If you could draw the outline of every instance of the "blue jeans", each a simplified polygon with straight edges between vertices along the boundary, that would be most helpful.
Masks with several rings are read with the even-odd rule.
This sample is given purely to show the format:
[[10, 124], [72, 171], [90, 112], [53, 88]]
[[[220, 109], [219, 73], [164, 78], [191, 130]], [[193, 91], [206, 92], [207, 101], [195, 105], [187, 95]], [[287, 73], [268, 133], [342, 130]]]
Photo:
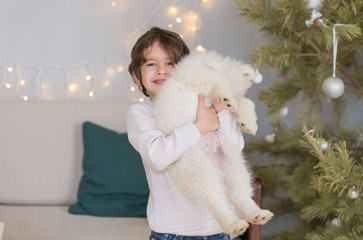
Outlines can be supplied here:
[[229, 240], [231, 239], [229, 235], [224, 233], [214, 234], [216, 235], [204, 236], [187, 236], [172, 234], [157, 233], [153, 231], [152, 231], [150, 236], [149, 239], [150, 240]]

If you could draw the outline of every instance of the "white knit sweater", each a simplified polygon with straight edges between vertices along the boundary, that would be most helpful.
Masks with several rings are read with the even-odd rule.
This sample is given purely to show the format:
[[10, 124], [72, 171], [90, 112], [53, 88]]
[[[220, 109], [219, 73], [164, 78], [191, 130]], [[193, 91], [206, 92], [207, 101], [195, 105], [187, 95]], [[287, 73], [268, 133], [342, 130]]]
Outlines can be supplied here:
[[[201, 138], [200, 132], [192, 122], [188, 122], [168, 135], [164, 135], [157, 127], [152, 113], [153, 105], [153, 101], [147, 100], [145, 102], [136, 104], [130, 107], [127, 118], [127, 128], [129, 140], [134, 147], [141, 155], [146, 174], [147, 179], [150, 190], [150, 194], [147, 209], [147, 216], [150, 227], [153, 231], [163, 233], [170, 233], [182, 235], [192, 235], [203, 236], [210, 235], [222, 232], [222, 230], [212, 214], [207, 208], [196, 204], [187, 198], [184, 193], [179, 190], [168, 174], [167, 167], [174, 162], [177, 161], [181, 154], [197, 144]], [[230, 141], [236, 142], [242, 151], [244, 142], [239, 126], [236, 121], [228, 111], [222, 110], [218, 115], [220, 127], [217, 131], [223, 131]]]

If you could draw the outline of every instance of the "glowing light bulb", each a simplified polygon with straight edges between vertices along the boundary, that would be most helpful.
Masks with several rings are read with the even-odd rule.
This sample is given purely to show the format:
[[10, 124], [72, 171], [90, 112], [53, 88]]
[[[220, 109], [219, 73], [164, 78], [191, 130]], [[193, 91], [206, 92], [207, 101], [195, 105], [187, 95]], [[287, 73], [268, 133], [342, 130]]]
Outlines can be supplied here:
[[133, 92], [135, 91], [135, 87], [131, 86], [133, 87], [130, 87], [130, 91]]
[[46, 87], [43, 83], [41, 86], [42, 89], [45, 89]]
[[114, 7], [117, 5], [116, 2], [112, 2], [111, 4], [113, 8]]
[[70, 84], [68, 88], [70, 92], [73, 92], [77, 90], [78, 88], [77, 84], [73, 84], [75, 83], [71, 84]]
[[12, 67], [8, 67], [7, 71], [8, 69], [8, 72], [12, 72], [13, 70], [13, 68]]
[[89, 91], [89, 96], [92, 97], [94, 96], [94, 92], [92, 90], [90, 93]]
[[118, 69], [118, 72], [122, 72], [124, 69], [125, 68], [121, 65], [119, 65], [117, 69]]
[[86, 81], [87, 79], [88, 81], [92, 79], [92, 76], [91, 75], [87, 75], [86, 77]]
[[22, 87], [23, 86], [27, 83], [26, 82], [23, 78], [22, 81], [21, 79], [19, 83]]
[[191, 32], [192, 30], [193, 32], [197, 30], [198, 29], [194, 26], [192, 26], [191, 28]]
[[179, 35], [181, 39], [182, 38], [183, 40], [184, 36], [183, 35]]
[[169, 23], [168, 28], [172, 28], [173, 26], [173, 24], [170, 24]]
[[27, 96], [23, 96], [23, 100], [26, 101], [30, 100], [29, 99]]
[[197, 51], [206, 51], [206, 50], [205, 47], [204, 49], [202, 45], [198, 45], [196, 48]]
[[183, 22], [182, 21], [182, 19], [180, 18], [176, 18], [176, 22], [179, 23]]
[[168, 14], [171, 15], [176, 15], [178, 11], [178, 8], [174, 7], [175, 6], [170, 6], [168, 9]]
[[205, 3], [209, 0], [202, 0], [203, 3]]
[[115, 70], [112, 68], [107, 68], [106, 73], [108, 77], [113, 77], [115, 74]]
[[139, 102], [144, 102], [144, 98], [139, 98]]
[[106, 78], [105, 81], [103, 85], [104, 89], [105, 88], [109, 87], [110, 83]]
[[10, 87], [11, 89], [11, 84], [9, 83], [7, 83], [6, 82], [5, 87], [9, 89]]

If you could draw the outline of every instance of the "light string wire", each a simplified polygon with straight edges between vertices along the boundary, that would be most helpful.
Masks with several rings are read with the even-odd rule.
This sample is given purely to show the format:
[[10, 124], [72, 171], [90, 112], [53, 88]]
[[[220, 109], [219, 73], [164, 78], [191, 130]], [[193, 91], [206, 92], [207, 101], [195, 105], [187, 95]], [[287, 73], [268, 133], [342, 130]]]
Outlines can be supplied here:
[[[68, 70], [83, 66], [88, 70], [87, 76], [91, 76], [91, 79], [86, 80], [92, 80], [90, 89], [89, 94], [92, 95], [96, 92], [96, 83], [93, 78], [94, 78], [94, 71], [90, 63], [101, 59], [105, 57], [107, 62], [106, 66], [108, 66], [110, 61], [109, 56], [118, 49], [124, 47], [125, 43], [131, 40], [131, 38], [141, 31], [144, 30], [161, 7], [165, 4], [166, 0], [158, 1], [156, 5], [141, 25], [134, 30], [123, 40], [107, 51], [103, 54], [90, 59], [86, 61], [82, 61], [71, 65], [63, 66], [55, 64], [50, 64], [43, 67], [37, 66], [33, 64], [27, 63], [17, 63], [9, 58], [4, 56], [0, 56], [0, 72], [2, 73], [2, 77], [0, 79], [0, 88], [10, 83], [6, 83], [6, 78], [11, 72], [15, 71], [16, 77], [16, 81], [14, 84], [15, 90], [19, 97], [26, 101], [29, 98], [26, 95], [22, 94], [20, 87], [21, 75], [21, 68], [30, 68], [37, 72], [34, 78], [35, 78], [36, 89], [35, 94], [39, 96], [42, 86], [41, 77], [47, 69], [56, 69], [62, 72], [65, 78], [65, 98], [68, 99], [70, 98], [70, 93], [68, 89], [71, 83], [69, 74]], [[13, 71], [8, 71], [6, 66], [5, 61], [11, 63]], [[111, 90], [108, 88], [108, 97], [110, 97]], [[126, 49], [124, 48], [125, 53], [128, 55], [130, 53], [126, 53]], [[9, 89], [14, 86], [9, 85]], [[175, 3], [175, 0], [172, 1]]]

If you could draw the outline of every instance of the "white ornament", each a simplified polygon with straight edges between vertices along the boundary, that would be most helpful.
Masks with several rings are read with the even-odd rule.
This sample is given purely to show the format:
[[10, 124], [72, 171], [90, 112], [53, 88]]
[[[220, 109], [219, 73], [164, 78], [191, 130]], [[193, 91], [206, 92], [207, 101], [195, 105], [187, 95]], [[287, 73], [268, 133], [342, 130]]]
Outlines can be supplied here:
[[272, 134], [269, 134], [265, 136], [265, 140], [270, 143], [273, 143], [275, 140], [275, 133], [270, 133]]
[[327, 150], [329, 146], [328, 142], [324, 140], [319, 140], [321, 141], [318, 141], [319, 148], [323, 151], [326, 151]]
[[309, 0], [307, 1], [308, 3], [307, 8], [315, 8], [313, 9], [319, 8], [323, 0]]
[[280, 112], [280, 113], [282, 116], [286, 116], [288, 114], [289, 110], [286, 106], [283, 108], [282, 109]]
[[263, 77], [261, 73], [260, 74], [257, 68], [256, 72], [256, 76], [253, 80], [254, 83], [257, 84], [261, 83], [263, 79]]
[[320, 17], [322, 17], [322, 14], [318, 11], [315, 9], [313, 9], [311, 13], [311, 17], [310, 19], [305, 21], [305, 25], [308, 27], [311, 27], [314, 23], [315, 20], [317, 20], [324, 25], [325, 25], [323, 21]]
[[345, 88], [344, 83], [340, 78], [332, 76], [324, 80], [323, 84], [322, 85], [322, 90], [325, 95], [333, 99], [338, 98], [344, 93]]
[[341, 225], [341, 221], [340, 218], [336, 218], [332, 219], [332, 224], [338, 227], [342, 226]]
[[353, 186], [348, 192], [348, 196], [352, 199], [357, 199], [359, 197], [359, 193], [355, 186]]

